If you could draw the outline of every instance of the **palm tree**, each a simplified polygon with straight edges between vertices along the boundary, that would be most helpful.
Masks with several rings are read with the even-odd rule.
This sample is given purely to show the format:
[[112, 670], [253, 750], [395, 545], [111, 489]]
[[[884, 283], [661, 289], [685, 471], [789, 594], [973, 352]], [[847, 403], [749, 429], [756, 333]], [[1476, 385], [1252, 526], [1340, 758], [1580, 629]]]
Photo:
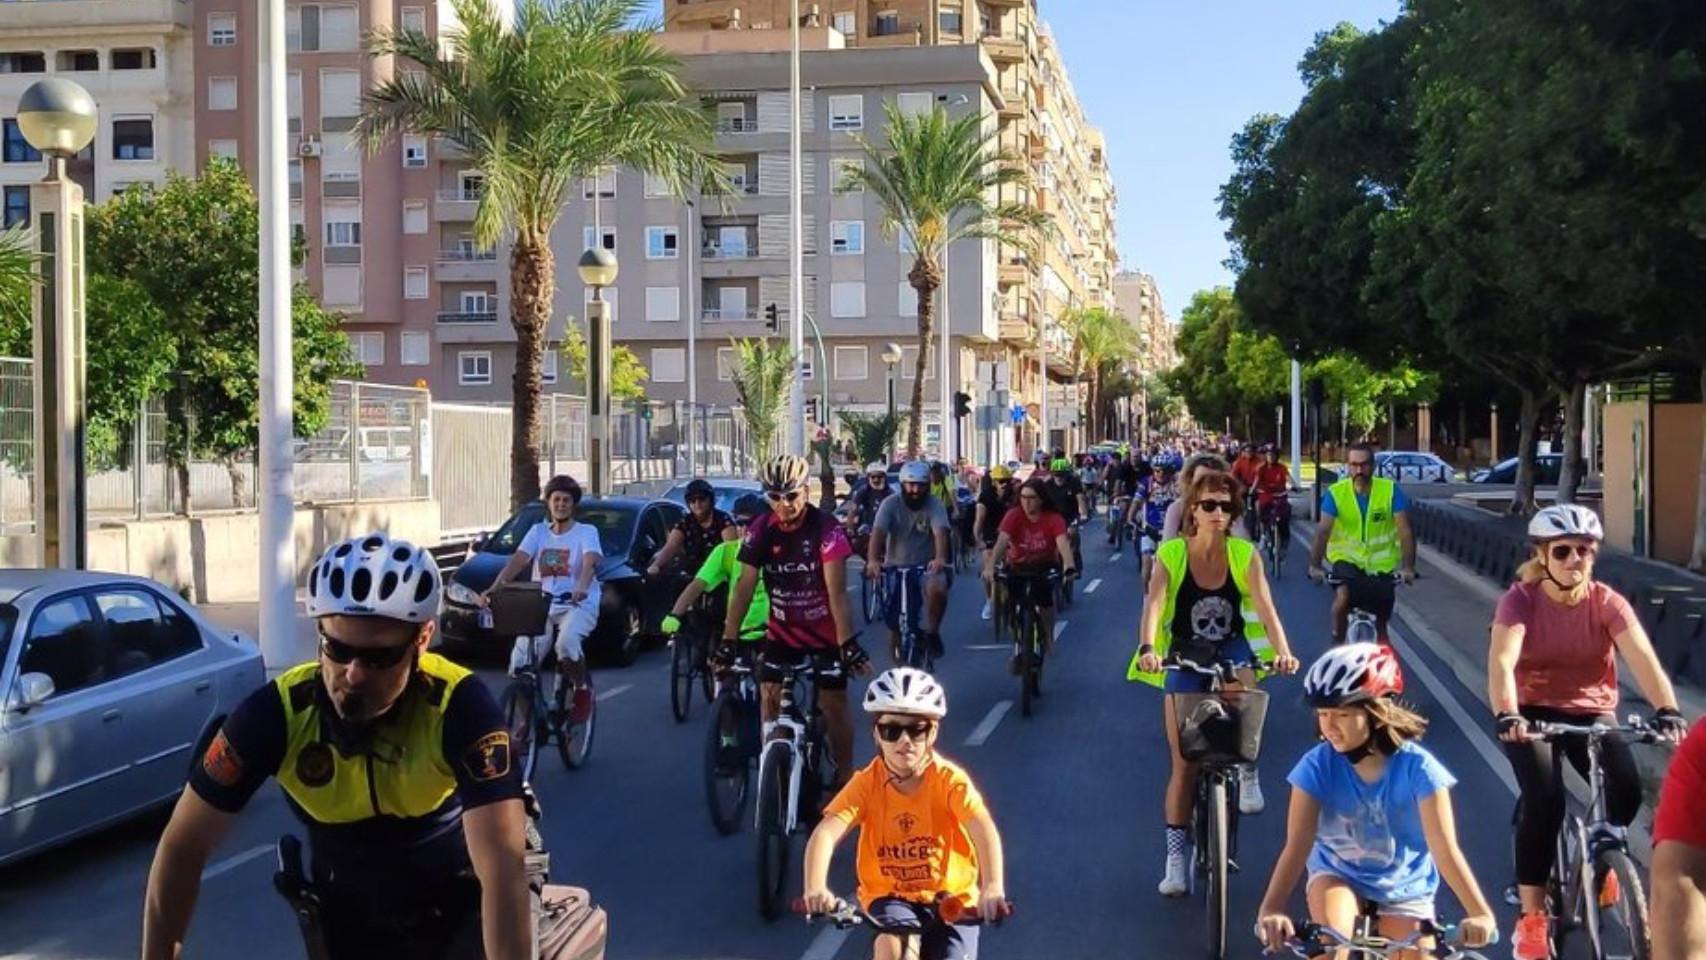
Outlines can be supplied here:
[[882, 230], [885, 238], [904, 237], [917, 253], [907, 279], [916, 292], [919, 345], [909, 413], [908, 456], [917, 457], [922, 439], [923, 388], [934, 324], [934, 294], [943, 279], [942, 260], [951, 243], [964, 238], [993, 239], [1028, 253], [1034, 249], [1040, 234], [1053, 229], [1052, 218], [1030, 205], [997, 202], [1001, 187], [1027, 185], [1029, 177], [1015, 159], [997, 148], [998, 131], [975, 112], [954, 120], [940, 107], [921, 114], [904, 113], [890, 102], [885, 107], [888, 142], [886, 150], [861, 137], [857, 140], [865, 155], [865, 165], [848, 171], [840, 187], [863, 189], [875, 194], [883, 208]]
[[774, 344], [768, 339], [753, 338], [737, 340], [730, 338], [736, 354], [730, 368], [730, 376], [740, 402], [756, 461], [762, 465], [775, 451], [775, 439], [785, 410], [794, 373], [794, 356], [791, 350]]
[[403, 133], [435, 134], [457, 142], [484, 177], [473, 226], [475, 242], [484, 250], [510, 240], [511, 321], [517, 333], [511, 478], [512, 502], [517, 506], [537, 496], [539, 477], [541, 359], [555, 292], [555, 264], [549, 237], [573, 189], [583, 178], [615, 165], [659, 176], [680, 196], [714, 177], [709, 120], [677, 75], [679, 63], [654, 43], [654, 24], [640, 22], [647, 0], [519, 0], [509, 24], [492, 0], [450, 0], [461, 25], [439, 41], [413, 30], [376, 29], [368, 43], [371, 55], [397, 57], [400, 69], [366, 96], [357, 134], [368, 151], [376, 150]]
[[1071, 310], [1061, 318], [1060, 324], [1072, 338], [1074, 367], [1078, 378], [1089, 380], [1089, 392], [1086, 406], [1089, 413], [1086, 421], [1088, 433], [1095, 434], [1101, 429], [1101, 397], [1106, 381], [1120, 362], [1133, 356], [1136, 352], [1137, 340], [1135, 331], [1122, 314], [1102, 307]]
[[9, 343], [27, 339], [31, 324], [32, 292], [36, 280], [34, 271], [36, 258], [27, 228], [19, 227], [0, 231], [0, 331], [4, 331], [2, 338]]

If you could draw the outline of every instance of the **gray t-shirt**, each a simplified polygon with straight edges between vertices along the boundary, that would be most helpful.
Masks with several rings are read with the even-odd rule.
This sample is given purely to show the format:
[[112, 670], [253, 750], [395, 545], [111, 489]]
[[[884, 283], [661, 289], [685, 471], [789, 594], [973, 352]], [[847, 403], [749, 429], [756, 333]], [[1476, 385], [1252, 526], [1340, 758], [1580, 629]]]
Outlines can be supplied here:
[[878, 510], [872, 530], [884, 530], [887, 538], [884, 556], [880, 558], [885, 565], [905, 566], [928, 563], [935, 558], [934, 532], [939, 530], [946, 534], [949, 529], [949, 520], [945, 507], [935, 496], [929, 497], [922, 509], [914, 510], [907, 507], [902, 496], [897, 495], [886, 498]]

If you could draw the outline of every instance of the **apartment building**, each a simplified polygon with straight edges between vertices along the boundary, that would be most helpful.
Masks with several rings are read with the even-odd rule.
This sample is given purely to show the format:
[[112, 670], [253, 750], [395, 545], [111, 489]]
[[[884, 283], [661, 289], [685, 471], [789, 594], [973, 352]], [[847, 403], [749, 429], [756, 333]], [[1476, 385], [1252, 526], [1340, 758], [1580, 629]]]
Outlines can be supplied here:
[[1176, 328], [1168, 316], [1153, 276], [1139, 272], [1122, 272], [1115, 277], [1113, 286], [1116, 306], [1138, 332], [1143, 348], [1138, 365], [1141, 370], [1152, 372], [1170, 369], [1177, 364]]
[[[419, 30], [433, 36], [455, 24], [448, 0], [303, 3], [287, 0], [289, 192], [293, 227], [307, 242], [308, 256], [299, 274], [327, 308], [345, 315], [353, 353], [373, 381], [426, 385], [439, 394], [455, 396], [458, 382], [496, 382], [489, 362], [460, 369], [457, 344], [470, 326], [485, 329], [504, 317], [504, 271], [496, 253], [474, 250], [472, 221], [481, 179], [455, 144], [429, 137], [406, 136], [369, 156], [356, 147], [353, 134], [363, 93], [398, 69], [390, 58], [370, 59], [362, 50], [362, 36], [376, 27]], [[257, 5], [239, 0], [205, 0], [194, 7], [195, 79], [189, 87], [195, 119], [194, 155], [199, 166], [215, 155], [235, 158], [253, 177], [258, 146]]]
[[0, 221], [8, 228], [29, 218], [29, 184], [44, 175], [42, 159], [23, 137], [13, 114], [20, 95], [36, 82], [52, 75], [75, 81], [89, 91], [98, 108], [100, 120], [94, 140], [68, 166], [69, 174], [82, 186], [87, 201], [97, 204], [134, 183], [161, 184], [168, 170], [194, 170], [193, 109], [187, 95], [193, 80], [193, 7], [183, 0], [56, 0], [52, 2], [9, 2], [0, 7], [0, 201]]

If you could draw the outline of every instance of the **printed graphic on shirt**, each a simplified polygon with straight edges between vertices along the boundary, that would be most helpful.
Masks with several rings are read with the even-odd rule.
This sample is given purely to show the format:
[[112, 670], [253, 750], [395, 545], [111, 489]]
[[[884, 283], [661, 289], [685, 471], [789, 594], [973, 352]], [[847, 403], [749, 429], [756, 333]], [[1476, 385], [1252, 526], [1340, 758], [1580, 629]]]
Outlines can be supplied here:
[[511, 743], [508, 731], [496, 731], [479, 738], [464, 753], [463, 764], [468, 774], [473, 780], [481, 782], [496, 780], [508, 775], [511, 761]]
[[207, 748], [202, 759], [202, 767], [205, 774], [214, 782], [225, 787], [233, 787], [241, 780], [243, 771], [242, 760], [226, 736], [222, 728]]
[[946, 856], [944, 838], [933, 834], [921, 820], [911, 812], [902, 812], [894, 818], [894, 825], [903, 839], [897, 842], [878, 844], [877, 851], [879, 874], [893, 882], [895, 894], [903, 896], [910, 893], [935, 894], [936, 879]]
[[1384, 803], [1364, 801], [1347, 813], [1323, 810], [1318, 821], [1319, 840], [1347, 865], [1368, 870], [1381, 870], [1397, 860], [1398, 847], [1389, 823]]
[[333, 777], [334, 765], [331, 749], [325, 743], [313, 743], [304, 747], [298, 755], [296, 765], [296, 776], [305, 786], [318, 787], [328, 784]]
[[538, 572], [540, 577], [565, 577], [573, 575], [571, 551], [559, 548], [546, 547], [540, 550], [537, 559]]
[[1191, 623], [1194, 640], [1200, 643], [1220, 644], [1231, 636], [1234, 610], [1231, 604], [1225, 597], [1217, 595], [1206, 595], [1197, 600], [1191, 609]]

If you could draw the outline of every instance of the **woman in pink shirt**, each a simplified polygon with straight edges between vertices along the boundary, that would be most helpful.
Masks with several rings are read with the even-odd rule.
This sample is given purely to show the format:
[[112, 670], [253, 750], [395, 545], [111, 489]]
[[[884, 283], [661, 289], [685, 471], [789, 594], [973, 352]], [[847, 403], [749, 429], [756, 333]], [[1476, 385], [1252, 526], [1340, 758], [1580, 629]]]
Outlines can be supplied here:
[[[1597, 721], [1617, 725], [1618, 684], [1616, 654], [1621, 652], [1646, 700], [1657, 707], [1653, 724], [1673, 740], [1685, 731], [1673, 689], [1645, 632], [1626, 599], [1605, 584], [1593, 581], [1593, 566], [1604, 533], [1598, 516], [1583, 506], [1556, 505], [1537, 512], [1527, 529], [1535, 552], [1518, 570], [1518, 581], [1501, 598], [1494, 617], [1489, 654], [1489, 701], [1496, 714], [1499, 734], [1521, 790], [1515, 828], [1515, 869], [1521, 912], [1511, 941], [1515, 960], [1544, 960], [1551, 955], [1550, 919], [1546, 913], [1546, 881], [1553, 864], [1556, 836], [1563, 820], [1565, 797], [1561, 763], [1553, 744], [1528, 739], [1527, 723], [1537, 721], [1586, 725]], [[1642, 800], [1638, 771], [1629, 745], [1608, 737], [1602, 757], [1609, 820], [1621, 826], [1633, 821]], [[1574, 737], [1558, 750], [1585, 776], [1587, 772], [1586, 744]]]

